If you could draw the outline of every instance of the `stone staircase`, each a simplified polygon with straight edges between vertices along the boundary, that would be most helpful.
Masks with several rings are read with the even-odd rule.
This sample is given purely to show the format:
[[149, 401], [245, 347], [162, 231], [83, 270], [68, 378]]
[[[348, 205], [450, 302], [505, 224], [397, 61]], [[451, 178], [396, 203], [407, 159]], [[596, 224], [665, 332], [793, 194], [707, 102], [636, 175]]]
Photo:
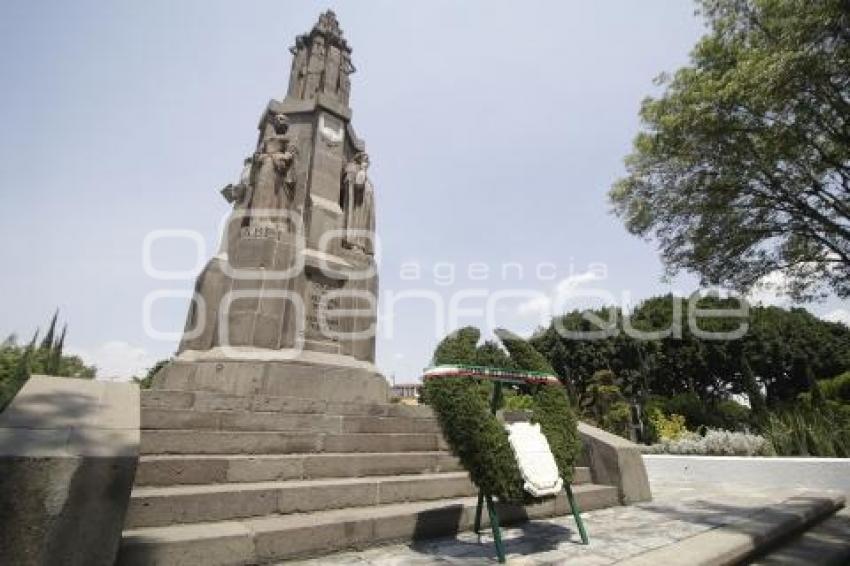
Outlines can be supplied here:
[[[213, 392], [157, 389], [143, 392], [141, 454], [117, 564], [191, 565], [260, 564], [395, 541], [446, 535], [471, 528], [476, 502], [476, 491], [456, 459], [449, 453], [429, 408], [396, 404], [344, 403], [266, 395], [234, 395]], [[620, 504], [617, 487], [592, 483], [588, 467], [577, 467], [573, 489], [583, 511]], [[564, 495], [528, 507], [502, 506], [500, 515], [506, 523], [569, 512]]]

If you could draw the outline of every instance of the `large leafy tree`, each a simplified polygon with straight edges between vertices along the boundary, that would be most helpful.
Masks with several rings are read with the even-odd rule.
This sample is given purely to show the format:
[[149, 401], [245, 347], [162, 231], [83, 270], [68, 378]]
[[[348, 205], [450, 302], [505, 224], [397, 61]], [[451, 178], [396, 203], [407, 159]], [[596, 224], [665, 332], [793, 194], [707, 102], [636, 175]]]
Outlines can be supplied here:
[[[562, 329], [591, 331], [597, 326], [579, 310], [568, 313], [537, 333], [531, 341], [535, 348], [544, 354], [558, 374], [575, 387], [579, 398], [584, 399], [591, 394], [594, 373], [609, 369], [616, 378], [616, 385], [628, 397], [639, 402], [651, 395], [667, 396], [685, 394], [696, 396], [706, 406], [723, 400], [731, 393], [743, 393], [750, 396], [753, 407], [761, 404], [760, 385], [766, 389], [768, 401], [772, 404], [793, 400], [801, 392], [809, 389], [814, 378], [830, 378], [850, 368], [850, 329], [841, 324], [822, 321], [804, 309], [787, 310], [776, 307], [754, 307], [750, 311], [748, 332], [738, 340], [703, 340], [694, 335], [685, 321], [677, 334], [653, 340], [634, 339], [624, 331], [622, 315], [616, 318], [616, 334], [596, 340], [577, 340], [563, 334]], [[673, 296], [667, 295], [646, 299], [629, 314], [630, 326], [644, 332], [674, 328]], [[740, 323], [739, 319], [716, 318], [699, 321], [699, 328], [710, 331], [729, 330]], [[731, 308], [726, 300], [708, 297], [699, 301], [699, 307]], [[607, 320], [600, 310], [596, 312], [600, 319]]]
[[687, 270], [700, 274], [704, 284], [721, 284], [745, 290], [767, 274], [780, 269], [787, 277], [792, 295], [806, 299], [827, 291], [850, 297], [850, 2], [846, 0], [698, 0], [710, 30], [692, 51], [690, 64], [669, 77], [662, 77], [663, 95], [643, 101], [641, 112], [643, 126], [626, 161], [628, 174], [611, 188], [610, 199], [631, 233], [657, 238], [667, 268], [672, 272]]

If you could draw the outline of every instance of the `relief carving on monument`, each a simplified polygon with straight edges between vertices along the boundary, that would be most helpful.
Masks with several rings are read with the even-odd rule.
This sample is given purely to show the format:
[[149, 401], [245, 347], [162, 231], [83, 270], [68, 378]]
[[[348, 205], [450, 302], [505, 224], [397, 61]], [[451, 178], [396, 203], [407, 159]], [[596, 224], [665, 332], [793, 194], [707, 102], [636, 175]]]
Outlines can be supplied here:
[[336, 147], [344, 141], [345, 137], [345, 131], [342, 123], [338, 118], [326, 113], [322, 113], [319, 118], [319, 133], [326, 146], [330, 148]]
[[340, 307], [340, 299], [328, 294], [339, 290], [342, 286], [342, 282], [322, 275], [318, 273], [310, 273], [307, 282], [308, 288], [306, 306], [306, 338], [337, 342], [340, 329], [340, 321], [335, 311]]

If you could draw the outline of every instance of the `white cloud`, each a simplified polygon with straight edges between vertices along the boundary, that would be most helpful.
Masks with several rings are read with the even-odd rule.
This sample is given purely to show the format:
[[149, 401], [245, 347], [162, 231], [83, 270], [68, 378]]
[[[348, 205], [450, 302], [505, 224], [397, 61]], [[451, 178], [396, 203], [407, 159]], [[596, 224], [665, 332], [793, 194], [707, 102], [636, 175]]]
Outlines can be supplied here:
[[754, 305], [788, 307], [792, 305], [793, 301], [788, 294], [789, 287], [787, 276], [780, 271], [774, 271], [760, 279], [753, 287], [747, 295], [749, 302]]
[[830, 322], [838, 322], [850, 327], [850, 310], [839, 308], [821, 317], [822, 319]]
[[67, 353], [79, 356], [88, 365], [95, 365], [97, 369], [97, 378], [103, 380], [111, 380], [126, 381], [135, 376], [143, 376], [149, 368], [156, 364], [157, 358], [149, 353], [143, 348], [131, 345], [122, 341], [108, 341], [91, 348], [82, 348], [70, 347], [66, 348]]
[[605, 279], [605, 273], [598, 270], [591, 270], [573, 275], [559, 281], [550, 295], [541, 294], [519, 304], [517, 308], [518, 314], [522, 316], [554, 314], [554, 310], [563, 309], [569, 301], [579, 295], [579, 288], [588, 283]]
[[551, 311], [552, 300], [549, 296], [541, 295], [518, 304], [517, 313], [523, 316], [535, 314], [533, 315], [548, 313]]

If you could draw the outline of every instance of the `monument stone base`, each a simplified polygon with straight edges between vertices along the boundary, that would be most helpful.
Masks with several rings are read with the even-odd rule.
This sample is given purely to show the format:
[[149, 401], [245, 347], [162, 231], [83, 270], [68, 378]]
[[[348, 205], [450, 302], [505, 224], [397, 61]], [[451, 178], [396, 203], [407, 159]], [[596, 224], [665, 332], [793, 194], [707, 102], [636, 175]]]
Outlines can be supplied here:
[[389, 385], [373, 363], [355, 360], [350, 357], [329, 353], [306, 351], [265, 350], [256, 348], [229, 348], [226, 353], [220, 347], [205, 351], [184, 351], [156, 375], [153, 385], [155, 389], [206, 391], [242, 396], [257, 395], [284, 396], [344, 403], [383, 404], [389, 402]]

